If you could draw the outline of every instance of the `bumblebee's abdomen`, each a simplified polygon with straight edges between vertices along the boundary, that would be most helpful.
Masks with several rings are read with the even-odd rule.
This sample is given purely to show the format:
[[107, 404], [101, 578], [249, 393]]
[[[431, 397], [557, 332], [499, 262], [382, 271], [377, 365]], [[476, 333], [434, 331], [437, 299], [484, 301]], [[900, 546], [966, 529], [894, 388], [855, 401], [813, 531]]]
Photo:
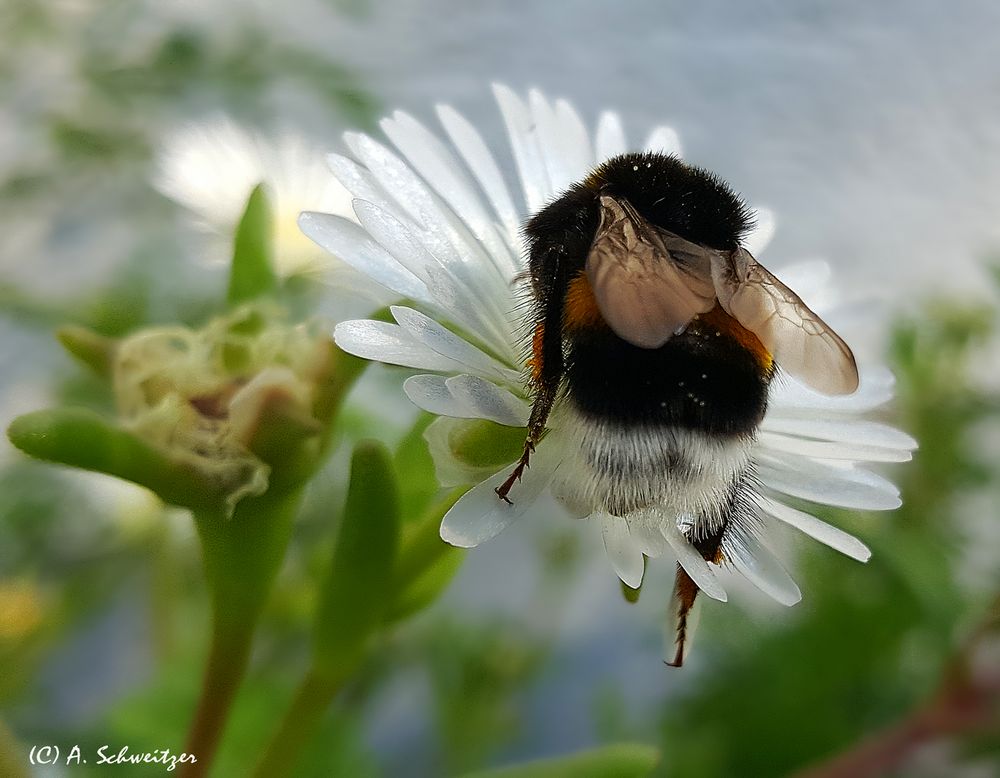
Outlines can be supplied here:
[[644, 349], [625, 342], [606, 327], [586, 328], [573, 333], [567, 344], [566, 388], [567, 398], [579, 413], [588, 418], [613, 422], [626, 427], [643, 426], [669, 426], [730, 436], [751, 435], [764, 417], [771, 371], [770, 359], [710, 323], [697, 319], [683, 333], [674, 337], [659, 349]]

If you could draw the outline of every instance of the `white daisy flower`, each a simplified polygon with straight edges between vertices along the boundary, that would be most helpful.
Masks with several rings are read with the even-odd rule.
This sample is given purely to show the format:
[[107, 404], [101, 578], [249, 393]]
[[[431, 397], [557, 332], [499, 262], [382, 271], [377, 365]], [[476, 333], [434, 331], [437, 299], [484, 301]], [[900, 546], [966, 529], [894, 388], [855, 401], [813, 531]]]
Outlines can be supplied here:
[[[410, 302], [390, 308], [395, 322], [359, 320], [339, 324], [334, 334], [340, 348], [362, 357], [425, 371], [406, 380], [403, 390], [416, 405], [439, 416], [426, 433], [443, 485], [475, 484], [444, 517], [440, 536], [458, 547], [477, 547], [523, 516], [539, 496], [548, 491], [572, 514], [599, 524], [612, 568], [632, 588], [640, 586], [646, 557], [665, 557], [678, 562], [677, 586], [668, 624], [668, 661], [679, 665], [691, 638], [694, 596], [699, 590], [723, 602], [727, 596], [717, 574], [720, 565], [732, 567], [782, 604], [798, 602], [800, 590], [766, 546], [772, 523], [788, 524], [852, 558], [866, 562], [871, 552], [857, 539], [789, 503], [802, 501], [863, 510], [891, 510], [901, 504], [896, 486], [860, 463], [908, 461], [917, 443], [902, 431], [862, 417], [891, 399], [893, 378], [886, 368], [860, 362], [860, 388], [846, 396], [825, 396], [783, 372], [762, 389], [767, 410], [747, 434], [721, 442], [696, 430], [595, 423], [564, 381], [521, 481], [511, 480], [533, 405], [539, 406], [538, 342], [525, 348], [525, 331], [535, 328], [535, 340], [544, 334], [524, 305], [527, 252], [522, 225], [603, 162], [629, 150], [619, 116], [602, 113], [593, 136], [570, 104], [532, 91], [526, 101], [502, 85], [493, 88], [509, 135], [521, 187], [511, 190], [493, 155], [475, 128], [453, 109], [442, 105], [436, 110], [448, 143], [406, 114], [398, 112], [380, 124], [396, 151], [365, 135], [348, 133], [344, 140], [356, 160], [333, 154], [329, 161], [337, 178], [352, 192], [357, 223], [334, 214], [303, 213], [299, 225], [313, 240]], [[779, 269], [778, 275], [827, 321], [847, 335], [857, 310], [838, 305], [828, 282], [829, 268], [818, 261]], [[755, 228], [739, 244], [757, 256], [773, 232], [773, 216], [758, 210]], [[677, 133], [662, 126], [651, 133], [642, 149], [680, 157]], [[731, 527], [703, 514], [705, 505], [718, 506], [737, 478]], [[701, 543], [710, 529], [721, 538], [710, 554]], [[655, 476], [639, 477], [628, 469], [659, 464]], [[470, 453], [493, 430], [490, 445]], [[689, 392], [693, 404], [706, 402]]]
[[202, 228], [220, 238], [219, 257], [228, 261], [234, 231], [254, 187], [263, 182], [267, 188], [273, 210], [275, 272], [282, 277], [323, 272], [340, 288], [354, 288], [371, 295], [373, 285], [362, 283], [354, 271], [340, 263], [305, 237], [297, 227], [298, 215], [304, 210], [319, 210], [352, 218], [351, 195], [346, 188], [330, 176], [322, 153], [306, 139], [288, 131], [269, 136], [247, 130], [222, 115], [200, 124], [190, 124], [174, 131], [165, 138], [157, 156], [157, 172], [153, 182], [159, 191], [191, 211]]

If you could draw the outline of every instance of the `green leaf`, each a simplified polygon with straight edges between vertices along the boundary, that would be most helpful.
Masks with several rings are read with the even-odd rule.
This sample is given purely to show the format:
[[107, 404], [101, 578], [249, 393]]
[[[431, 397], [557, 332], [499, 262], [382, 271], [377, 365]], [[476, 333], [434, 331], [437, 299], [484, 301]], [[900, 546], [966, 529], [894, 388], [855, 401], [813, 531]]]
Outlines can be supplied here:
[[493, 770], [479, 771], [467, 774], [465, 778], [606, 778], [611, 775], [617, 778], [639, 778], [650, 774], [659, 761], [659, 751], [654, 747], [641, 744], [615, 744], [578, 753], [572, 756], [541, 760]]
[[234, 305], [275, 292], [279, 283], [273, 267], [272, 216], [268, 199], [263, 184], [258, 184], [249, 197], [245, 211], [236, 230], [233, 257], [228, 290], [228, 302]]
[[441, 557], [427, 567], [399, 593], [386, 619], [390, 622], [398, 622], [415, 614], [432, 604], [447, 588], [461, 567], [465, 556], [464, 549], [449, 547], [442, 552]]
[[407, 507], [406, 519], [418, 517], [439, 490], [434, 468], [434, 464], [423, 433], [435, 417], [427, 412], [420, 414], [416, 422], [403, 438], [396, 449], [394, 460], [395, 468], [399, 476], [401, 504]]
[[104, 377], [110, 377], [112, 370], [112, 364], [117, 343], [115, 339], [106, 337], [86, 328], [77, 326], [66, 326], [58, 329], [56, 334], [60, 343], [69, 353], [99, 376]]
[[401, 526], [397, 483], [389, 453], [382, 444], [372, 441], [363, 441], [355, 448], [346, 505], [331, 564], [330, 573], [321, 592], [315, 628], [315, 669], [332, 677], [342, 677], [350, 672], [362, 658], [368, 640], [382, 621], [391, 598], [393, 582], [393, 569], [396, 562]]
[[192, 465], [170, 458], [167, 454], [89, 410], [68, 408], [33, 412], [15, 419], [8, 428], [8, 436], [11, 442], [25, 453], [36, 458], [119, 477], [150, 489], [167, 503], [194, 508], [220, 505], [222, 497], [214, 485]]
[[391, 623], [401, 620], [430, 605], [446, 588], [458, 571], [465, 556], [465, 551], [447, 544], [440, 537], [439, 530], [441, 519], [465, 491], [459, 488], [428, 509], [420, 520], [406, 527], [394, 573], [394, 596], [392, 605], [387, 614], [387, 621]]

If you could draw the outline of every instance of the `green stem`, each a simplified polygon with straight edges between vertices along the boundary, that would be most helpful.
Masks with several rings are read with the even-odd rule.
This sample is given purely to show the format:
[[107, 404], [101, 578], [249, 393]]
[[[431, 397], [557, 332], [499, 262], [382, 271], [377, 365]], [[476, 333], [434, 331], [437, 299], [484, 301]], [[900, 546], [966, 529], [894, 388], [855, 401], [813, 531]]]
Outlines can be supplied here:
[[181, 774], [187, 776], [197, 776], [206, 775], [215, 755], [234, 699], [247, 669], [255, 623], [243, 624], [242, 628], [222, 627], [217, 624], [213, 632], [211, 648], [205, 671], [202, 692], [184, 751], [195, 756], [198, 761], [183, 766]]
[[309, 741], [330, 704], [341, 687], [342, 679], [320, 674], [314, 668], [307, 674], [297, 691], [290, 708], [269, 744], [254, 774], [258, 778], [266, 778], [290, 774], [302, 750]]
[[176, 643], [174, 633], [176, 623], [175, 612], [175, 604], [180, 600], [169, 527], [161, 509], [158, 523], [150, 530], [152, 550], [151, 569], [154, 585], [150, 587], [152, 623], [152, 645], [156, 656], [161, 663], [173, 656]]
[[202, 546], [204, 565], [212, 600], [212, 640], [205, 671], [201, 695], [185, 748], [186, 752], [194, 755], [198, 762], [185, 764], [181, 774], [190, 778], [206, 775], [212, 763], [237, 692], [247, 669], [254, 632], [262, 609], [284, 556], [302, 491], [276, 493], [272, 490], [261, 496], [239, 502], [231, 519], [218, 512], [195, 513], [195, 520]]
[[[268, 744], [255, 773], [258, 778], [290, 774], [302, 750], [309, 742], [323, 716], [344, 683], [353, 676], [368, 654], [367, 645], [357, 653], [330, 660], [329, 655], [321, 652], [299, 687], [288, 710]], [[415, 522], [407, 534], [393, 566], [392, 585], [383, 599], [403, 608], [400, 613], [389, 610], [390, 622], [409, 614], [430, 602], [444, 587], [433, 587], [426, 597], [417, 597], [419, 603], [407, 605], [400, 602], [410, 585], [417, 581], [446, 554], [457, 551], [441, 541], [438, 530], [441, 518], [461, 495], [461, 490], [456, 490], [430, 508], [419, 522]], [[388, 628], [388, 623], [382, 623], [382, 629]]]

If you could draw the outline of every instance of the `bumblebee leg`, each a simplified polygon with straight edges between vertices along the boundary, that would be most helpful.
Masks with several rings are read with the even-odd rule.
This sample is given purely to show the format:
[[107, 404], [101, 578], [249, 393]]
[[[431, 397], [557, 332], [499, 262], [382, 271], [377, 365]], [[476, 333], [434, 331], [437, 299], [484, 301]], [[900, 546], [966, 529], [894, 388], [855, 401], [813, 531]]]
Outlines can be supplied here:
[[525, 469], [530, 466], [530, 457], [544, 433], [547, 419], [555, 400], [556, 391], [541, 387], [533, 405], [528, 427], [528, 433], [521, 456], [512, 473], [495, 491], [499, 498], [511, 505], [511, 501], [507, 496], [515, 483], [520, 480]]
[[664, 661], [668, 666], [681, 667], [692, 642], [698, 621], [700, 600], [696, 600], [699, 588], [678, 563], [676, 571], [675, 582], [668, 613], [668, 619], [665, 629], [665, 642], [668, 647]]
[[[666, 664], [673, 667], [681, 667], [692, 643], [699, 619], [700, 602], [697, 598], [700, 588], [678, 563], [676, 570], [675, 583], [668, 611], [668, 620], [665, 626]], [[722, 561], [722, 543], [729, 525], [729, 519], [725, 519], [719, 529], [707, 537], [693, 541], [693, 545], [706, 561], [717, 564]]]
[[511, 504], [508, 494], [515, 483], [520, 480], [525, 469], [529, 467], [530, 457], [545, 431], [547, 418], [555, 402], [564, 371], [563, 344], [563, 331], [564, 291], [552, 292], [564, 289], [563, 259], [559, 250], [550, 249], [537, 256], [533, 253], [531, 260], [532, 269], [538, 264], [546, 267], [546, 275], [551, 277], [542, 290], [535, 289], [543, 301], [532, 335], [532, 354], [528, 362], [531, 372], [530, 380], [534, 391], [534, 399], [528, 425], [528, 433], [521, 456], [512, 473], [495, 491], [500, 499]]

